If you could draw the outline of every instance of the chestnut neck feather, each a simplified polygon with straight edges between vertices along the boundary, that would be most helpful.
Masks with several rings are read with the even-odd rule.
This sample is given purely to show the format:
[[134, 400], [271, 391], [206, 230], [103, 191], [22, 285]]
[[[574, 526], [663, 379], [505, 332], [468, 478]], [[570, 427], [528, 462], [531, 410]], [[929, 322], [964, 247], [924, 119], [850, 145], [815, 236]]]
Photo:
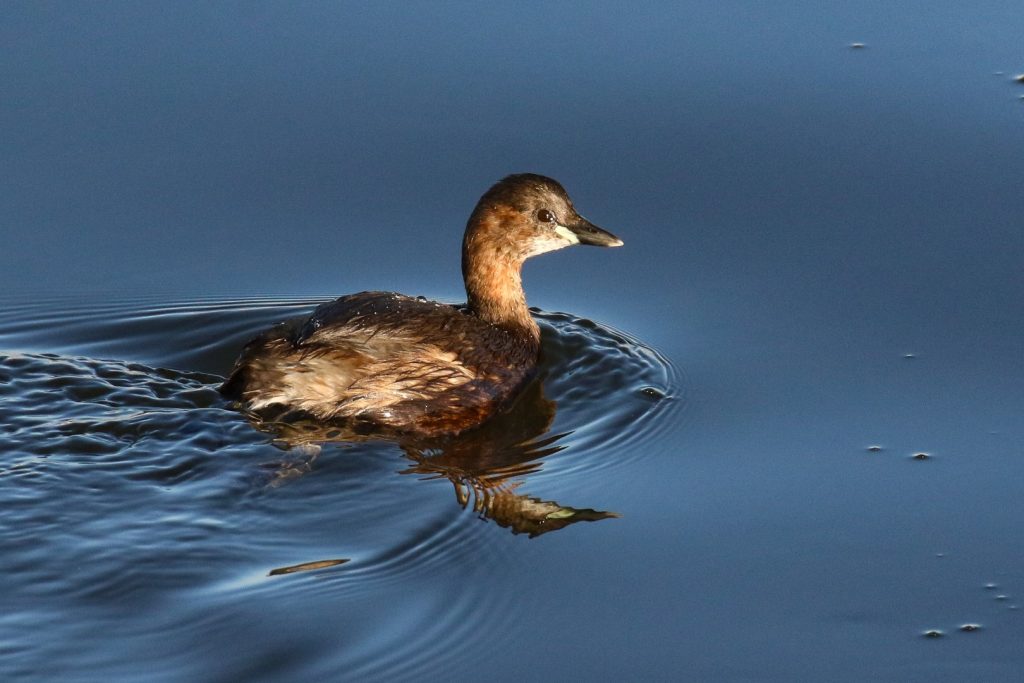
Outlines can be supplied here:
[[525, 257], [523, 247], [515, 241], [515, 228], [510, 224], [516, 213], [505, 207], [488, 207], [488, 211], [480, 211], [479, 206], [470, 219], [463, 243], [462, 268], [470, 311], [486, 322], [502, 328], [535, 344], [539, 344], [540, 332], [529, 311], [522, 286], [521, 269]]

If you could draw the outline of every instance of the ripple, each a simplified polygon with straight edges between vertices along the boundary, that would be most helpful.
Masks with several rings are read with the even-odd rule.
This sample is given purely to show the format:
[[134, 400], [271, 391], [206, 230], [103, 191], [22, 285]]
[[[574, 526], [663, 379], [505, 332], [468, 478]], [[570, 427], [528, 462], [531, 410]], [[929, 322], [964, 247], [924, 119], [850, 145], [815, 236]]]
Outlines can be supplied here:
[[[332, 442], [290, 447], [275, 434], [261, 431], [222, 400], [216, 389], [245, 340], [271, 323], [306, 312], [321, 299], [220, 299], [185, 303], [132, 299], [87, 304], [68, 300], [12, 305], [0, 317], [0, 344], [15, 351], [0, 352], [0, 501], [7, 522], [0, 530], [0, 565], [10, 579], [11, 611], [0, 622], [0, 642], [12, 643], [15, 670], [76, 658], [62, 643], [92, 643], [97, 648], [89, 663], [116, 673], [124, 652], [142, 653], [199, 638], [218, 639], [253, 606], [281, 601], [304, 606], [324, 620], [348, 623], [324, 605], [361, 606], [380, 631], [329, 661], [357, 677], [393, 678], [444, 672], [440, 649], [486, 647], [481, 619], [499, 618], [513, 629], [522, 608], [511, 591], [490, 591], [490, 581], [530, 539], [580, 523], [616, 517], [595, 501], [574, 500], [585, 479], [606, 479], [608, 468], [625, 467], [646, 455], [686, 404], [679, 371], [657, 351], [612, 328], [567, 314], [535, 312], [544, 334], [540, 376], [504, 415], [462, 437], [432, 443]], [[161, 662], [177, 673], [197, 665], [168, 652]], [[95, 641], [94, 633], [118, 634], [118, 655]], [[401, 607], [380, 612], [381, 597], [402, 595]], [[559, 501], [529, 493], [540, 479]], [[53, 636], [45, 640], [24, 635], [42, 630]]]
[[118, 300], [90, 301], [62, 297], [58, 299], [13, 303], [5, 310], [0, 333], [0, 348], [15, 348], [21, 351], [58, 352], [65, 355], [130, 359], [153, 365], [222, 374], [229, 369], [239, 349], [256, 331], [272, 322], [289, 318], [310, 310], [327, 299], [304, 299], [264, 297], [238, 298], [215, 298], [169, 302], [147, 297]]
[[[7, 425], [5, 454], [0, 464], [0, 500], [10, 524], [0, 536], [8, 568], [14, 566], [24, 573], [26, 593], [57, 591], [71, 598], [101, 602], [115, 598], [153, 596], [170, 587], [189, 585], [205, 572], [211, 549], [194, 541], [204, 535], [204, 524], [193, 515], [192, 501], [242, 494], [247, 485], [232, 467], [235, 457], [248, 451], [262, 439], [253, 438], [243, 419], [217, 404], [210, 377], [197, 373], [177, 373], [110, 361], [25, 354], [0, 356], [0, 365], [12, 379], [0, 387], [0, 420]], [[67, 388], [91, 387], [85, 399]], [[46, 393], [31, 390], [41, 383], [51, 386]]]
[[635, 458], [643, 457], [648, 444], [658, 438], [664, 430], [679, 427], [679, 414], [685, 407], [685, 386], [679, 369], [656, 350], [621, 331], [562, 313], [538, 313], [537, 317], [543, 328], [543, 351], [541, 369], [545, 390], [558, 406], [553, 431], [568, 433], [563, 445], [576, 450], [576, 467], [599, 469], [628, 466]]

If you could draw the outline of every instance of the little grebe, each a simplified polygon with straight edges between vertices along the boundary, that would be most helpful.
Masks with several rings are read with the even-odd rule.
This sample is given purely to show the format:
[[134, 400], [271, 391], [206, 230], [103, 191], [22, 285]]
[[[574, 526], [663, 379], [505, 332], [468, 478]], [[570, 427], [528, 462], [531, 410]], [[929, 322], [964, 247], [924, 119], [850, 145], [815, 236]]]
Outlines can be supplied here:
[[220, 392], [254, 414], [305, 414], [319, 420], [343, 421], [367, 432], [403, 433], [427, 437], [455, 434], [478, 425], [506, 405], [535, 373], [540, 347], [540, 330], [529, 312], [521, 282], [521, 267], [526, 258], [576, 244], [615, 247], [623, 242], [580, 216], [562, 186], [553, 179], [531, 173], [506, 176], [483, 195], [469, 218], [463, 241], [462, 270], [469, 303], [462, 308], [386, 292], [365, 292], [349, 295], [319, 306], [307, 320], [279, 325], [248, 343]]

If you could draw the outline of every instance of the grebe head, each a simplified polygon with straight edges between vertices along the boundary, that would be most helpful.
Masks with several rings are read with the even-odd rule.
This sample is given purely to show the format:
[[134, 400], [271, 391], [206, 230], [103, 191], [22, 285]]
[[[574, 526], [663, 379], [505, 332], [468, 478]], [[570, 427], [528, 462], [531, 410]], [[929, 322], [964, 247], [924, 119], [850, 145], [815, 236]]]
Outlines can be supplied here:
[[463, 242], [462, 267], [470, 310], [485, 321], [512, 331], [535, 344], [539, 344], [540, 332], [527, 307], [520, 274], [522, 264], [529, 257], [577, 244], [613, 247], [622, 245], [622, 241], [610, 233], [594, 225], [578, 214], [564, 188], [556, 180], [535, 174], [519, 174], [506, 177], [488, 190], [480, 200], [470, 217]]
[[516, 174], [504, 178], [489, 189], [479, 201], [468, 223], [464, 245], [466, 249], [488, 245], [492, 247], [494, 254], [520, 264], [529, 257], [577, 244], [611, 247], [621, 246], [623, 242], [612, 234], [594, 225], [577, 213], [570, 198], [562, 186], [551, 178], [534, 174]]

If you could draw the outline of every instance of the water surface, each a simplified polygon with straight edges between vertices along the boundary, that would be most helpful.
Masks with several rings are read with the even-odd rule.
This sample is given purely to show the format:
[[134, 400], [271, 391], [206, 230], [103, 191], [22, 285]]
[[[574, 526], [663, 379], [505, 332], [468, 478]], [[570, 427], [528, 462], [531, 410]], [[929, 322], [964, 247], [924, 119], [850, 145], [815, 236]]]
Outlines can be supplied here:
[[[205, 680], [421, 679], [481, 669], [497, 680], [1020, 680], [1022, 673], [1024, 407], [1024, 194], [1023, 19], [1018, 2], [863, 2], [677, 3], [514, 6], [371, 4], [6, 3], [0, 10], [0, 238], [1, 559], [10, 585], [0, 600], [0, 667], [6, 678]], [[567, 249], [526, 264], [526, 291], [544, 326], [548, 374], [511, 419], [480, 441], [418, 450], [384, 442], [292, 447], [233, 412], [211, 391], [249, 335], [332, 296], [374, 288], [460, 301], [459, 243], [467, 214], [490, 182], [519, 170], [549, 174], [565, 184], [581, 213], [624, 239], [622, 250]]]
[[[30, 677], [133, 677], [145, 669], [154, 678], [246, 677], [319, 670], [397, 677], [431, 673], [421, 658], [437, 647], [489, 647], [477, 621], [483, 613], [513, 620], [521, 608], [512, 597], [489, 591], [488, 568], [508, 558], [507, 532], [532, 539], [579, 523], [617, 519], [618, 512], [593, 508], [601, 494], [583, 483], [606, 480], [639, 456], [683, 400], [683, 388], [671, 365], [658, 353], [616, 331], [564, 314], [537, 313], [543, 327], [544, 360], [539, 375], [505, 415], [462, 437], [396, 444], [338, 439], [337, 429], [313, 424], [254, 425], [215, 391], [239, 347], [236, 330], [310, 310], [314, 301], [226, 300], [158, 305], [133, 301], [90, 307], [76, 300], [34, 309], [7, 323], [6, 343], [25, 348], [59, 316], [67, 330], [90, 329], [107, 340], [83, 344], [101, 357], [143, 348], [154, 364], [61, 353], [0, 353], [0, 416], [6, 448], [0, 488], [6, 523], [2, 535], [4, 572], [12, 578], [3, 635], [12, 673]], [[335, 650], [327, 663], [298, 652], [278, 630], [294, 619], [330, 618], [330, 639], [345, 631], [367, 640]], [[241, 647], [266, 650], [257, 660], [224, 658], [219, 653]], [[173, 331], [187, 327], [191, 345], [178, 344]], [[438, 674], [448, 665], [442, 658], [431, 664]], [[323, 610], [326, 600], [345, 609]]]

